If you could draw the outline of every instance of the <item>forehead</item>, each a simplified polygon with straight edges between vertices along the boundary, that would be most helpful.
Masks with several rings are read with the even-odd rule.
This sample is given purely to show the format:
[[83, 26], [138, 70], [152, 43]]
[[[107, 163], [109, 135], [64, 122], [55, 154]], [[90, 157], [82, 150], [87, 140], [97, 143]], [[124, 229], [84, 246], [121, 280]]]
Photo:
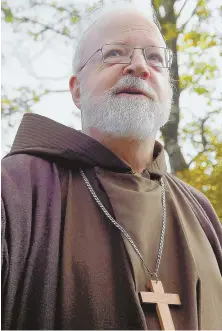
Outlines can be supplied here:
[[166, 45], [162, 36], [158, 28], [154, 22], [145, 17], [140, 13], [136, 13], [131, 11], [125, 12], [112, 13], [106, 14], [92, 26], [88, 32], [84, 42], [84, 49], [83, 56], [84, 60], [103, 45], [107, 43], [112, 43], [116, 41], [124, 42], [135, 47], [143, 47], [151, 45], [161, 47], [165, 47]]

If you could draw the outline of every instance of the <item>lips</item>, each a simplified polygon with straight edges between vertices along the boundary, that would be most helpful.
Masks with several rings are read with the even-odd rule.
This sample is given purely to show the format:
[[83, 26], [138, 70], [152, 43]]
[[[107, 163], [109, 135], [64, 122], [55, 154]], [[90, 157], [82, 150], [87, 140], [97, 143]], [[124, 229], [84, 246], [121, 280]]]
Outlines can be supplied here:
[[123, 89], [118, 91], [116, 94], [124, 93], [131, 94], [140, 94], [145, 95], [145, 93], [138, 89], [128, 88], [127, 89]]
[[125, 89], [121, 89], [116, 92], [116, 94], [120, 94], [124, 93], [129, 94], [139, 95], [143, 95], [149, 98], [153, 99], [153, 96], [140, 89], [134, 88], [123, 88]]

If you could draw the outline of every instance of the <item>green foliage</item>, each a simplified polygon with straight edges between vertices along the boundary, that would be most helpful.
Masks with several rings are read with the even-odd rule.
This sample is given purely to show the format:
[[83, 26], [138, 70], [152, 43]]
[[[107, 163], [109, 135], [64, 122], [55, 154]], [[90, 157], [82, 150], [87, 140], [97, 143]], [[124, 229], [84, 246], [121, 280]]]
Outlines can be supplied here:
[[169, 41], [177, 37], [178, 37], [178, 33], [179, 33], [176, 27], [176, 24], [171, 22], [167, 22], [169, 21], [162, 23], [162, 28], [166, 41]]
[[192, 86], [193, 82], [193, 75], [181, 75], [179, 79], [179, 85], [180, 89], [184, 89], [189, 87]]
[[183, 35], [183, 39], [180, 45], [179, 46], [179, 51], [181, 51], [183, 52], [192, 47], [199, 47], [203, 50], [219, 45], [219, 42], [216, 35], [212, 35], [207, 32], [203, 31], [199, 32], [195, 30], [193, 30], [183, 34], [183, 32], [181, 31]]
[[198, 86], [199, 87], [194, 87], [193, 89], [197, 94], [202, 95], [209, 93], [209, 90], [204, 87]]
[[71, 21], [74, 25], [75, 24], [79, 21], [80, 18], [75, 14], [74, 13], [71, 17]]
[[3, 2], [2, 5], [1, 9], [2, 9], [3, 14], [4, 12], [4, 18], [5, 22], [9, 23], [13, 23], [14, 19], [11, 9], [9, 8], [6, 2]]
[[39, 38], [40, 37], [38, 33], [35, 33], [31, 31], [26, 32], [31, 36], [32, 36], [35, 41], [37, 41]]
[[210, 10], [208, 9], [207, 8], [207, 1], [205, 0], [199, 0], [197, 5], [196, 14], [199, 18], [200, 20], [204, 20], [208, 18], [209, 18], [210, 14]]
[[198, 62], [194, 67], [193, 74], [196, 75], [205, 75], [205, 76], [207, 80], [212, 79], [214, 78], [216, 73], [219, 69], [217, 65], [204, 62]]
[[62, 28], [64, 29], [62, 30], [64, 35], [68, 35], [69, 34], [69, 30], [66, 26]]
[[[222, 169], [222, 142], [218, 141], [217, 137], [211, 135], [210, 143], [211, 147], [206, 152], [200, 153], [196, 156], [190, 169], [187, 169], [176, 173], [177, 176], [183, 180], [199, 190], [207, 196], [214, 208], [221, 222], [222, 222], [222, 191], [221, 187]], [[212, 153], [215, 155], [212, 157]]]
[[158, 9], [159, 8], [161, 4], [161, 0], [153, 0], [153, 2], [154, 8]]
[[[213, 51], [219, 54], [221, 45], [221, 39], [215, 25], [212, 25], [214, 14], [218, 15], [222, 8], [218, 8], [214, 10], [210, 10], [208, 5], [210, 0], [179, 1], [173, 0], [164, 1], [152, 0], [155, 10], [159, 13], [158, 9], [161, 4], [164, 8], [166, 13], [164, 17], [159, 16], [163, 33], [169, 47], [176, 53], [178, 62], [174, 61], [172, 69], [174, 76], [177, 96], [174, 100], [179, 100], [181, 92], [186, 89], [195, 94], [205, 98], [207, 110], [209, 114], [202, 120], [197, 117], [195, 121], [183, 128], [179, 138], [184, 143], [190, 142], [196, 155], [188, 165], [188, 169], [175, 173], [179, 177], [204, 193], [212, 203], [221, 221], [222, 221], [222, 192], [221, 188], [222, 184], [222, 144], [212, 133], [210, 127], [205, 125], [207, 120], [211, 118], [214, 114], [221, 112], [221, 106], [217, 104], [218, 111], [214, 109], [214, 102], [213, 95], [214, 89], [210, 86], [209, 82], [217, 78], [220, 73], [219, 69], [213, 55], [209, 56], [208, 54]], [[189, 19], [185, 16], [186, 9], [192, 1], [194, 8]], [[174, 113], [176, 108], [179, 114], [178, 118], [181, 119], [179, 101], [178, 104], [174, 104]], [[165, 140], [171, 140], [172, 122], [169, 128], [169, 135]], [[180, 59], [185, 59], [179, 71], [179, 67]], [[180, 3], [180, 9], [176, 12], [177, 5]], [[180, 18], [181, 23], [177, 24]], [[177, 124], [179, 125], [179, 119]]]
[[26, 87], [21, 87], [17, 89], [17, 94], [14, 90], [15, 96], [11, 98], [10, 98], [5, 94], [3, 94], [1, 102], [2, 102], [1, 113], [2, 117], [9, 117], [17, 113], [31, 112], [32, 107], [37, 103], [40, 102], [41, 98], [45, 95], [49, 93], [49, 90], [42, 90], [42, 91], [38, 93], [34, 90], [32, 90]]
[[33, 91], [33, 101], [36, 103], [40, 101], [40, 97], [37, 95], [35, 91]]
[[62, 7], [58, 7], [57, 10], [62, 13], [63, 11], [64, 13], [64, 8]]
[[[212, 59], [212, 64], [204, 62], [199, 62], [191, 61], [190, 73], [189, 75], [185, 74], [184, 75], [180, 75], [179, 82], [179, 88], [182, 90], [189, 88], [194, 92], [199, 95], [204, 95], [209, 96], [210, 91], [207, 87], [203, 85], [204, 81], [208, 81], [213, 79], [216, 78], [217, 74], [219, 73], [219, 69], [217, 65], [213, 63]], [[202, 83], [199, 81], [202, 80]], [[209, 102], [208, 105], [210, 104]]]
[[5, 109], [10, 109], [11, 112], [16, 112], [18, 110], [18, 106], [17, 105], [14, 101], [15, 100], [8, 99], [7, 97], [3, 97], [1, 101], [2, 104], [1, 109], [1, 114], [4, 115], [5, 115]]

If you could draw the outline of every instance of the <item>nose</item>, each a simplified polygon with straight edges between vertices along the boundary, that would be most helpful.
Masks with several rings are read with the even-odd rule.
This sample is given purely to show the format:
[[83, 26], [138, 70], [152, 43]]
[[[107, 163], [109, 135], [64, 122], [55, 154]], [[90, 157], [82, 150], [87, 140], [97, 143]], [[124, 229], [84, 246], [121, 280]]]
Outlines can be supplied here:
[[150, 77], [150, 69], [145, 59], [142, 49], [134, 49], [134, 53], [133, 51], [131, 62], [125, 67], [123, 71], [123, 75], [125, 75], [134, 74], [135, 76], [145, 80]]

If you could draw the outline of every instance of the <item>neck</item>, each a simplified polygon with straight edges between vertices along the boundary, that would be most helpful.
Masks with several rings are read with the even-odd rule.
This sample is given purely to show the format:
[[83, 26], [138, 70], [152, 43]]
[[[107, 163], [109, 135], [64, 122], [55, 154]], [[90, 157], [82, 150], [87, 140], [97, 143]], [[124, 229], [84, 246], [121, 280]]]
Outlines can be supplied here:
[[109, 134], [106, 135], [104, 132], [101, 132], [94, 128], [89, 128], [89, 129], [82, 131], [86, 134], [90, 136], [98, 141], [102, 144], [109, 149], [121, 159], [127, 163], [136, 173], [140, 174], [152, 163], [153, 159], [153, 155], [155, 140], [154, 138], [148, 138], [143, 140], [139, 140], [128, 138], [123, 138], [115, 137]]

